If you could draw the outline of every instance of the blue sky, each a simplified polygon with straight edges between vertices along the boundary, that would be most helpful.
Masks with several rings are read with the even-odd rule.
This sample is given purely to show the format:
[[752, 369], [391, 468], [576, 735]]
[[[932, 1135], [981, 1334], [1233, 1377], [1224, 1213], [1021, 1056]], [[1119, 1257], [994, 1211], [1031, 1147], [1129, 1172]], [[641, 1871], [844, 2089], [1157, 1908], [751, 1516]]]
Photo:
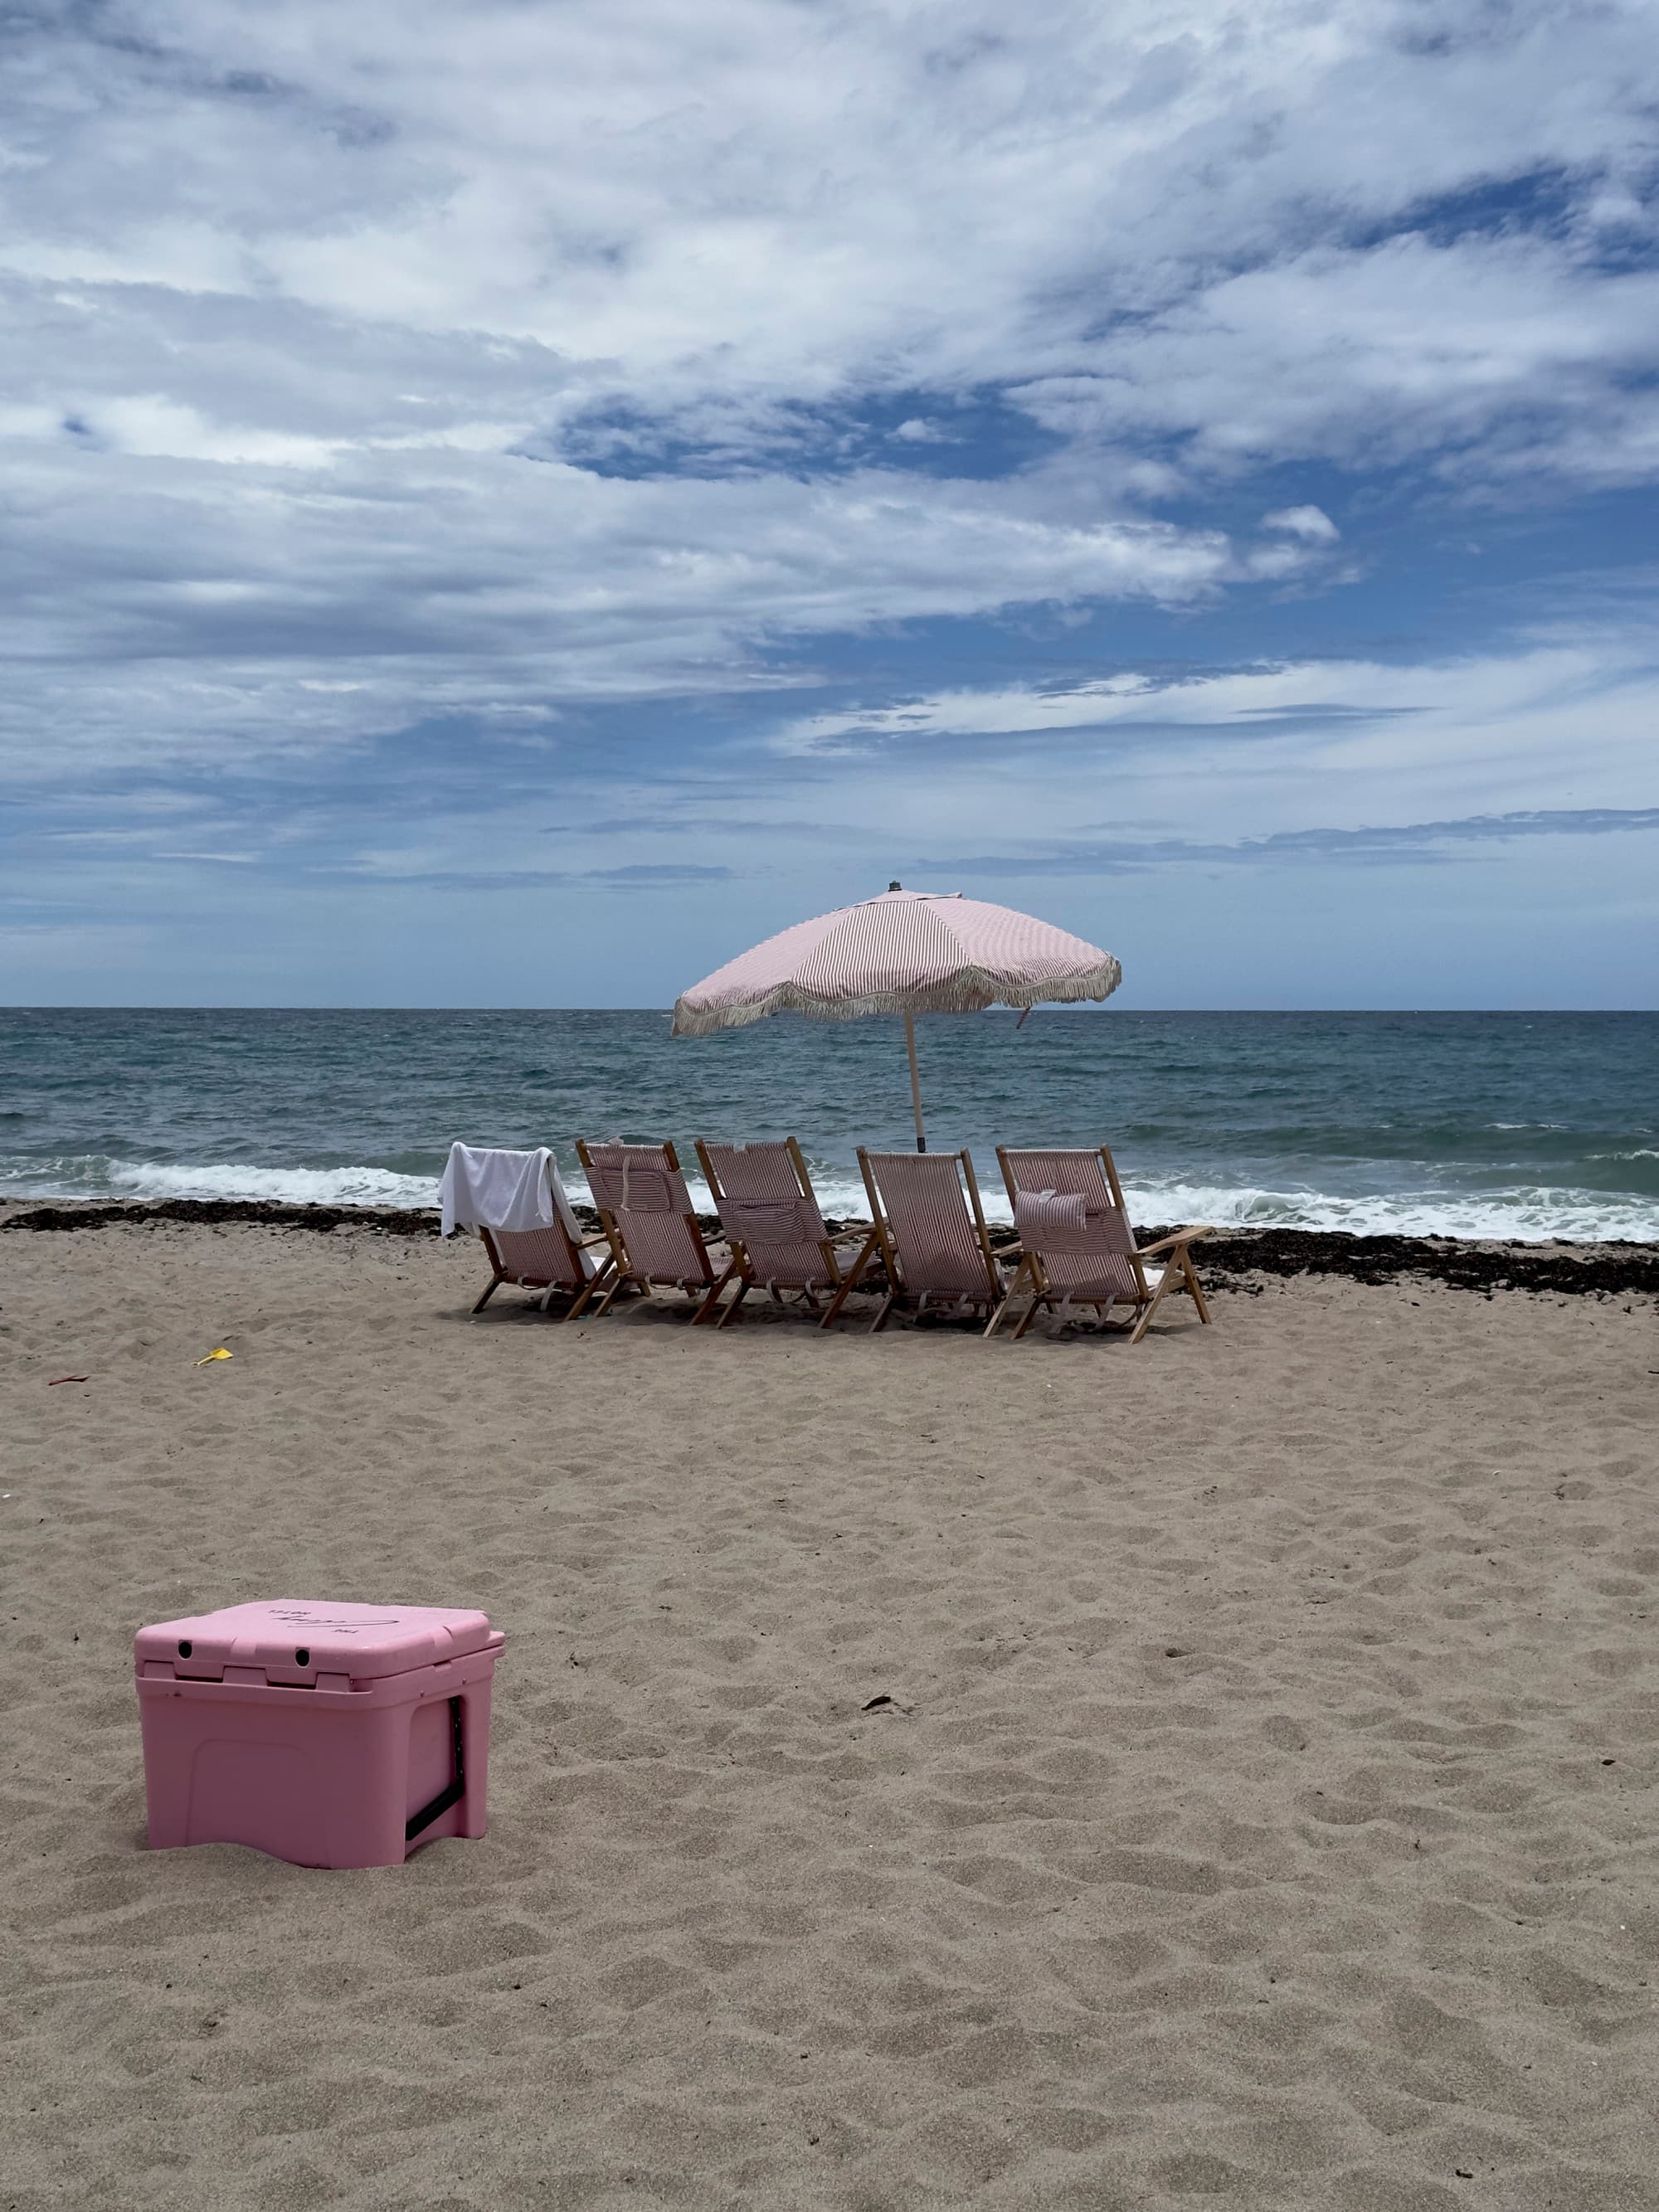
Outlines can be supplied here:
[[1125, 1006], [1652, 1006], [1659, 1002], [1659, 68], [1652, 7], [1116, 4], [837, 4], [837, 0], [524, 0], [89, 3], [12, 17], [0, 88], [0, 999], [10, 1003], [657, 1005], [772, 929], [902, 880], [1030, 908], [1119, 954]]

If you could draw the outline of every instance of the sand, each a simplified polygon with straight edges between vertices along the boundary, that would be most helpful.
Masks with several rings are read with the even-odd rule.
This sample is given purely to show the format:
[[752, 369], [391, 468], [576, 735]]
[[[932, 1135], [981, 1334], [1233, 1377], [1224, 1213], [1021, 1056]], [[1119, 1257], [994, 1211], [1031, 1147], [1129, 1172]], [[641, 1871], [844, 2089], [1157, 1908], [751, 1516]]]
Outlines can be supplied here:
[[[1290, 2206], [1360, 2212], [1613, 2212], [1657, 2205], [1658, 1336], [1653, 1304], [1303, 1279], [1215, 1297], [1216, 1325], [1160, 1327], [1138, 1348], [1079, 1334], [991, 1345], [948, 1327], [827, 1336], [787, 1319], [692, 1334], [667, 1306], [563, 1329], [508, 1291], [471, 1323], [477, 1248], [351, 1234], [158, 1226], [0, 1237], [0, 1372], [9, 1668], [4, 1717], [6, 2209], [451, 2208]], [[482, 1606], [510, 1638], [497, 1680], [490, 1835], [364, 1875], [302, 1871], [236, 1847], [148, 1852], [130, 1642], [139, 1622], [277, 1594]]]

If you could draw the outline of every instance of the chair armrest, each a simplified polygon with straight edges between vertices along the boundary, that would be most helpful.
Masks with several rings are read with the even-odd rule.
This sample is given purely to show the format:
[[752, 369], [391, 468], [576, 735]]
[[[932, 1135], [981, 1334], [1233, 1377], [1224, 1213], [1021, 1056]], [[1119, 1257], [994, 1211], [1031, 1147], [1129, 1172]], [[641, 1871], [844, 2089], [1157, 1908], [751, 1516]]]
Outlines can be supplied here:
[[1153, 1256], [1187, 1244], [1199, 1238], [1216, 1232], [1214, 1224], [1197, 1224], [1184, 1228], [1137, 1250], [1137, 1256], [1143, 1258]]

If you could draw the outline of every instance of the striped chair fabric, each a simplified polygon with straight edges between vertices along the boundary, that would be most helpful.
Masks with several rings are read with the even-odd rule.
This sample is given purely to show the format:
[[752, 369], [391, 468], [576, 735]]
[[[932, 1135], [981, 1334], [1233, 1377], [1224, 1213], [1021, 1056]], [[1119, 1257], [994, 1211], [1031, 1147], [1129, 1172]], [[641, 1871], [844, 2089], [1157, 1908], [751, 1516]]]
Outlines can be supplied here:
[[1169, 1293], [1190, 1295], [1202, 1325], [1211, 1317], [1191, 1257], [1190, 1245], [1212, 1232], [1210, 1224], [1190, 1224], [1138, 1249], [1110, 1152], [1103, 1146], [1097, 1150], [998, 1151], [1020, 1239], [1020, 1254], [1007, 1296], [988, 1323], [987, 1335], [994, 1334], [1024, 1290], [1030, 1296], [1014, 1334], [1017, 1340], [1026, 1333], [1040, 1307], [1064, 1313], [1074, 1301], [1098, 1307], [1102, 1326], [1109, 1325], [1113, 1304], [1120, 1299], [1135, 1310], [1130, 1344], [1139, 1343]]
[[924, 1308], [930, 1303], [996, 1304], [1003, 1296], [1003, 1284], [987, 1243], [969, 1154], [876, 1153], [860, 1149], [859, 1156], [879, 1227], [884, 1218], [890, 1268], [897, 1270], [892, 1293]]
[[621, 1247], [620, 1275], [643, 1282], [671, 1284], [686, 1289], [713, 1283], [713, 1270], [684, 1177], [669, 1146], [611, 1143], [578, 1146], [594, 1203]]
[[822, 1248], [830, 1238], [810, 1187], [804, 1190], [789, 1145], [781, 1141], [747, 1145], [699, 1143], [699, 1154], [710, 1182], [722, 1228], [729, 1240], [742, 1246], [749, 1263], [746, 1279], [763, 1287], [791, 1290], [828, 1289], [837, 1280]]
[[[1133, 1258], [1135, 1248], [1130, 1226], [1107, 1178], [1100, 1152], [1083, 1150], [1021, 1151], [1005, 1149], [1002, 1154], [1023, 1249], [1036, 1254], [1051, 1287], [1062, 1304], [1074, 1298], [1140, 1300], [1146, 1294]], [[1075, 1237], [1042, 1201], [1068, 1197], [1082, 1200], [1083, 1235]]]
[[580, 1290], [597, 1269], [592, 1256], [573, 1243], [562, 1222], [556, 1221], [549, 1227], [516, 1232], [482, 1227], [479, 1233], [501, 1278], [522, 1287]]

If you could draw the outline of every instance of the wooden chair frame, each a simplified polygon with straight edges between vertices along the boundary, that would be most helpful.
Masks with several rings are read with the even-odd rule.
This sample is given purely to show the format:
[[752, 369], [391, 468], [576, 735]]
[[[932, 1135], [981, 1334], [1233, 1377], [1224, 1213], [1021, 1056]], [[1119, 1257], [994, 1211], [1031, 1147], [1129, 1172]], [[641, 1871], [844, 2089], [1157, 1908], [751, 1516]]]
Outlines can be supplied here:
[[[722, 1328], [738, 1317], [744, 1298], [760, 1279], [744, 1241], [725, 1231], [739, 1280], [735, 1296], [720, 1309], [715, 1326]], [[798, 1194], [821, 1213], [807, 1167], [798, 1140], [791, 1135], [783, 1141], [799, 1187]], [[843, 1280], [836, 1253], [836, 1245], [854, 1240], [845, 1232], [838, 1238], [828, 1236], [814, 1241], [823, 1259], [832, 1296], [840, 1291]], [[704, 1139], [694, 1140], [700, 1166], [718, 1212], [729, 1195], [721, 1184]], [[819, 1311], [813, 1286], [802, 1285], [799, 1295], [813, 1313]], [[774, 1285], [771, 1293], [775, 1303], [783, 1303], [780, 1291]]]
[[[562, 1322], [576, 1318], [605, 1281], [613, 1263], [608, 1255], [579, 1288], [544, 1275], [515, 1269], [506, 1261], [498, 1238], [507, 1232], [480, 1224], [475, 1227], [492, 1266], [492, 1278], [470, 1311], [475, 1316], [485, 1307], [503, 1283], [545, 1291], [539, 1304], [544, 1313], [549, 1311], [555, 1296], [563, 1292], [572, 1299], [568, 1310], [559, 1317]], [[550, 1162], [548, 1182], [555, 1199], [554, 1221], [537, 1233], [561, 1236], [580, 1273], [582, 1254], [605, 1242], [602, 1236], [582, 1238], [568, 1211], [555, 1164]]]
[[[477, 1231], [494, 1269], [492, 1279], [471, 1310], [475, 1315], [481, 1311], [503, 1282], [530, 1289], [544, 1287], [545, 1294], [540, 1301], [541, 1311], [549, 1312], [554, 1297], [562, 1291], [571, 1295], [572, 1302], [568, 1310], [558, 1318], [563, 1322], [577, 1318], [608, 1278], [615, 1261], [609, 1254], [580, 1290], [574, 1291], [565, 1284], [516, 1273], [504, 1264], [495, 1231], [481, 1224]], [[606, 1243], [603, 1235], [569, 1242], [579, 1254]]]
[[[872, 1226], [865, 1238], [853, 1266], [819, 1324], [826, 1328], [835, 1321], [845, 1299], [878, 1251], [886, 1273], [889, 1291], [870, 1327], [870, 1334], [883, 1329], [896, 1304], [916, 1299], [920, 1312], [930, 1293], [909, 1293], [903, 1286], [902, 1273], [891, 1231], [870, 1164], [866, 1148], [859, 1146], [857, 1155], [871, 1208]], [[965, 1147], [952, 1157], [960, 1164], [978, 1243], [987, 1270], [987, 1295], [982, 1301], [974, 1293], [966, 1294], [966, 1302], [996, 1306], [1000, 1301], [1006, 1304], [1003, 1283], [989, 1238], [970, 1154]]]
[[[630, 1263], [626, 1242], [613, 1211], [596, 1203], [603, 1233], [609, 1243], [615, 1275], [601, 1303], [594, 1309], [593, 1318], [603, 1317], [626, 1282], [635, 1282], [650, 1297], [657, 1282], [686, 1290], [688, 1297], [698, 1302], [691, 1320], [694, 1326], [708, 1318], [738, 1267], [735, 1257], [716, 1278], [697, 1217], [692, 1210], [681, 1215], [702, 1259], [705, 1273], [703, 1285], [689, 1287], [676, 1278], [653, 1275]], [[592, 1152], [586, 1139], [576, 1139], [578, 1158], [592, 1189]], [[669, 1173], [683, 1174], [673, 1141], [664, 1140], [661, 1148]]]
[[[1133, 1273], [1138, 1294], [1132, 1302], [1136, 1317], [1128, 1333], [1131, 1345], [1139, 1342], [1164, 1297], [1173, 1291], [1191, 1295], [1201, 1323], [1208, 1326], [1212, 1318], [1190, 1258], [1189, 1244], [1213, 1231], [1213, 1224], [1196, 1224], [1180, 1230], [1142, 1249], [1133, 1246], [1122, 1254]], [[1060, 1303], [1091, 1305], [1102, 1315], [1102, 1327], [1121, 1334], [1122, 1328], [1107, 1319], [1112, 1304], [1126, 1302], [1119, 1297], [1086, 1297], [1053, 1291], [1038, 1255], [1018, 1248], [1018, 1261], [1006, 1294], [986, 1328], [987, 1338], [996, 1332], [1024, 1285], [1031, 1294], [1013, 1336], [1016, 1342], [1027, 1332], [1040, 1306], [1053, 1311]], [[1127, 1229], [1129, 1218], [1110, 1149], [1103, 1145], [1096, 1149], [1113, 1202]], [[1012, 1208], [1020, 1195], [1006, 1146], [999, 1146], [996, 1152]], [[1157, 1287], [1150, 1285], [1143, 1262], [1169, 1254]]]

